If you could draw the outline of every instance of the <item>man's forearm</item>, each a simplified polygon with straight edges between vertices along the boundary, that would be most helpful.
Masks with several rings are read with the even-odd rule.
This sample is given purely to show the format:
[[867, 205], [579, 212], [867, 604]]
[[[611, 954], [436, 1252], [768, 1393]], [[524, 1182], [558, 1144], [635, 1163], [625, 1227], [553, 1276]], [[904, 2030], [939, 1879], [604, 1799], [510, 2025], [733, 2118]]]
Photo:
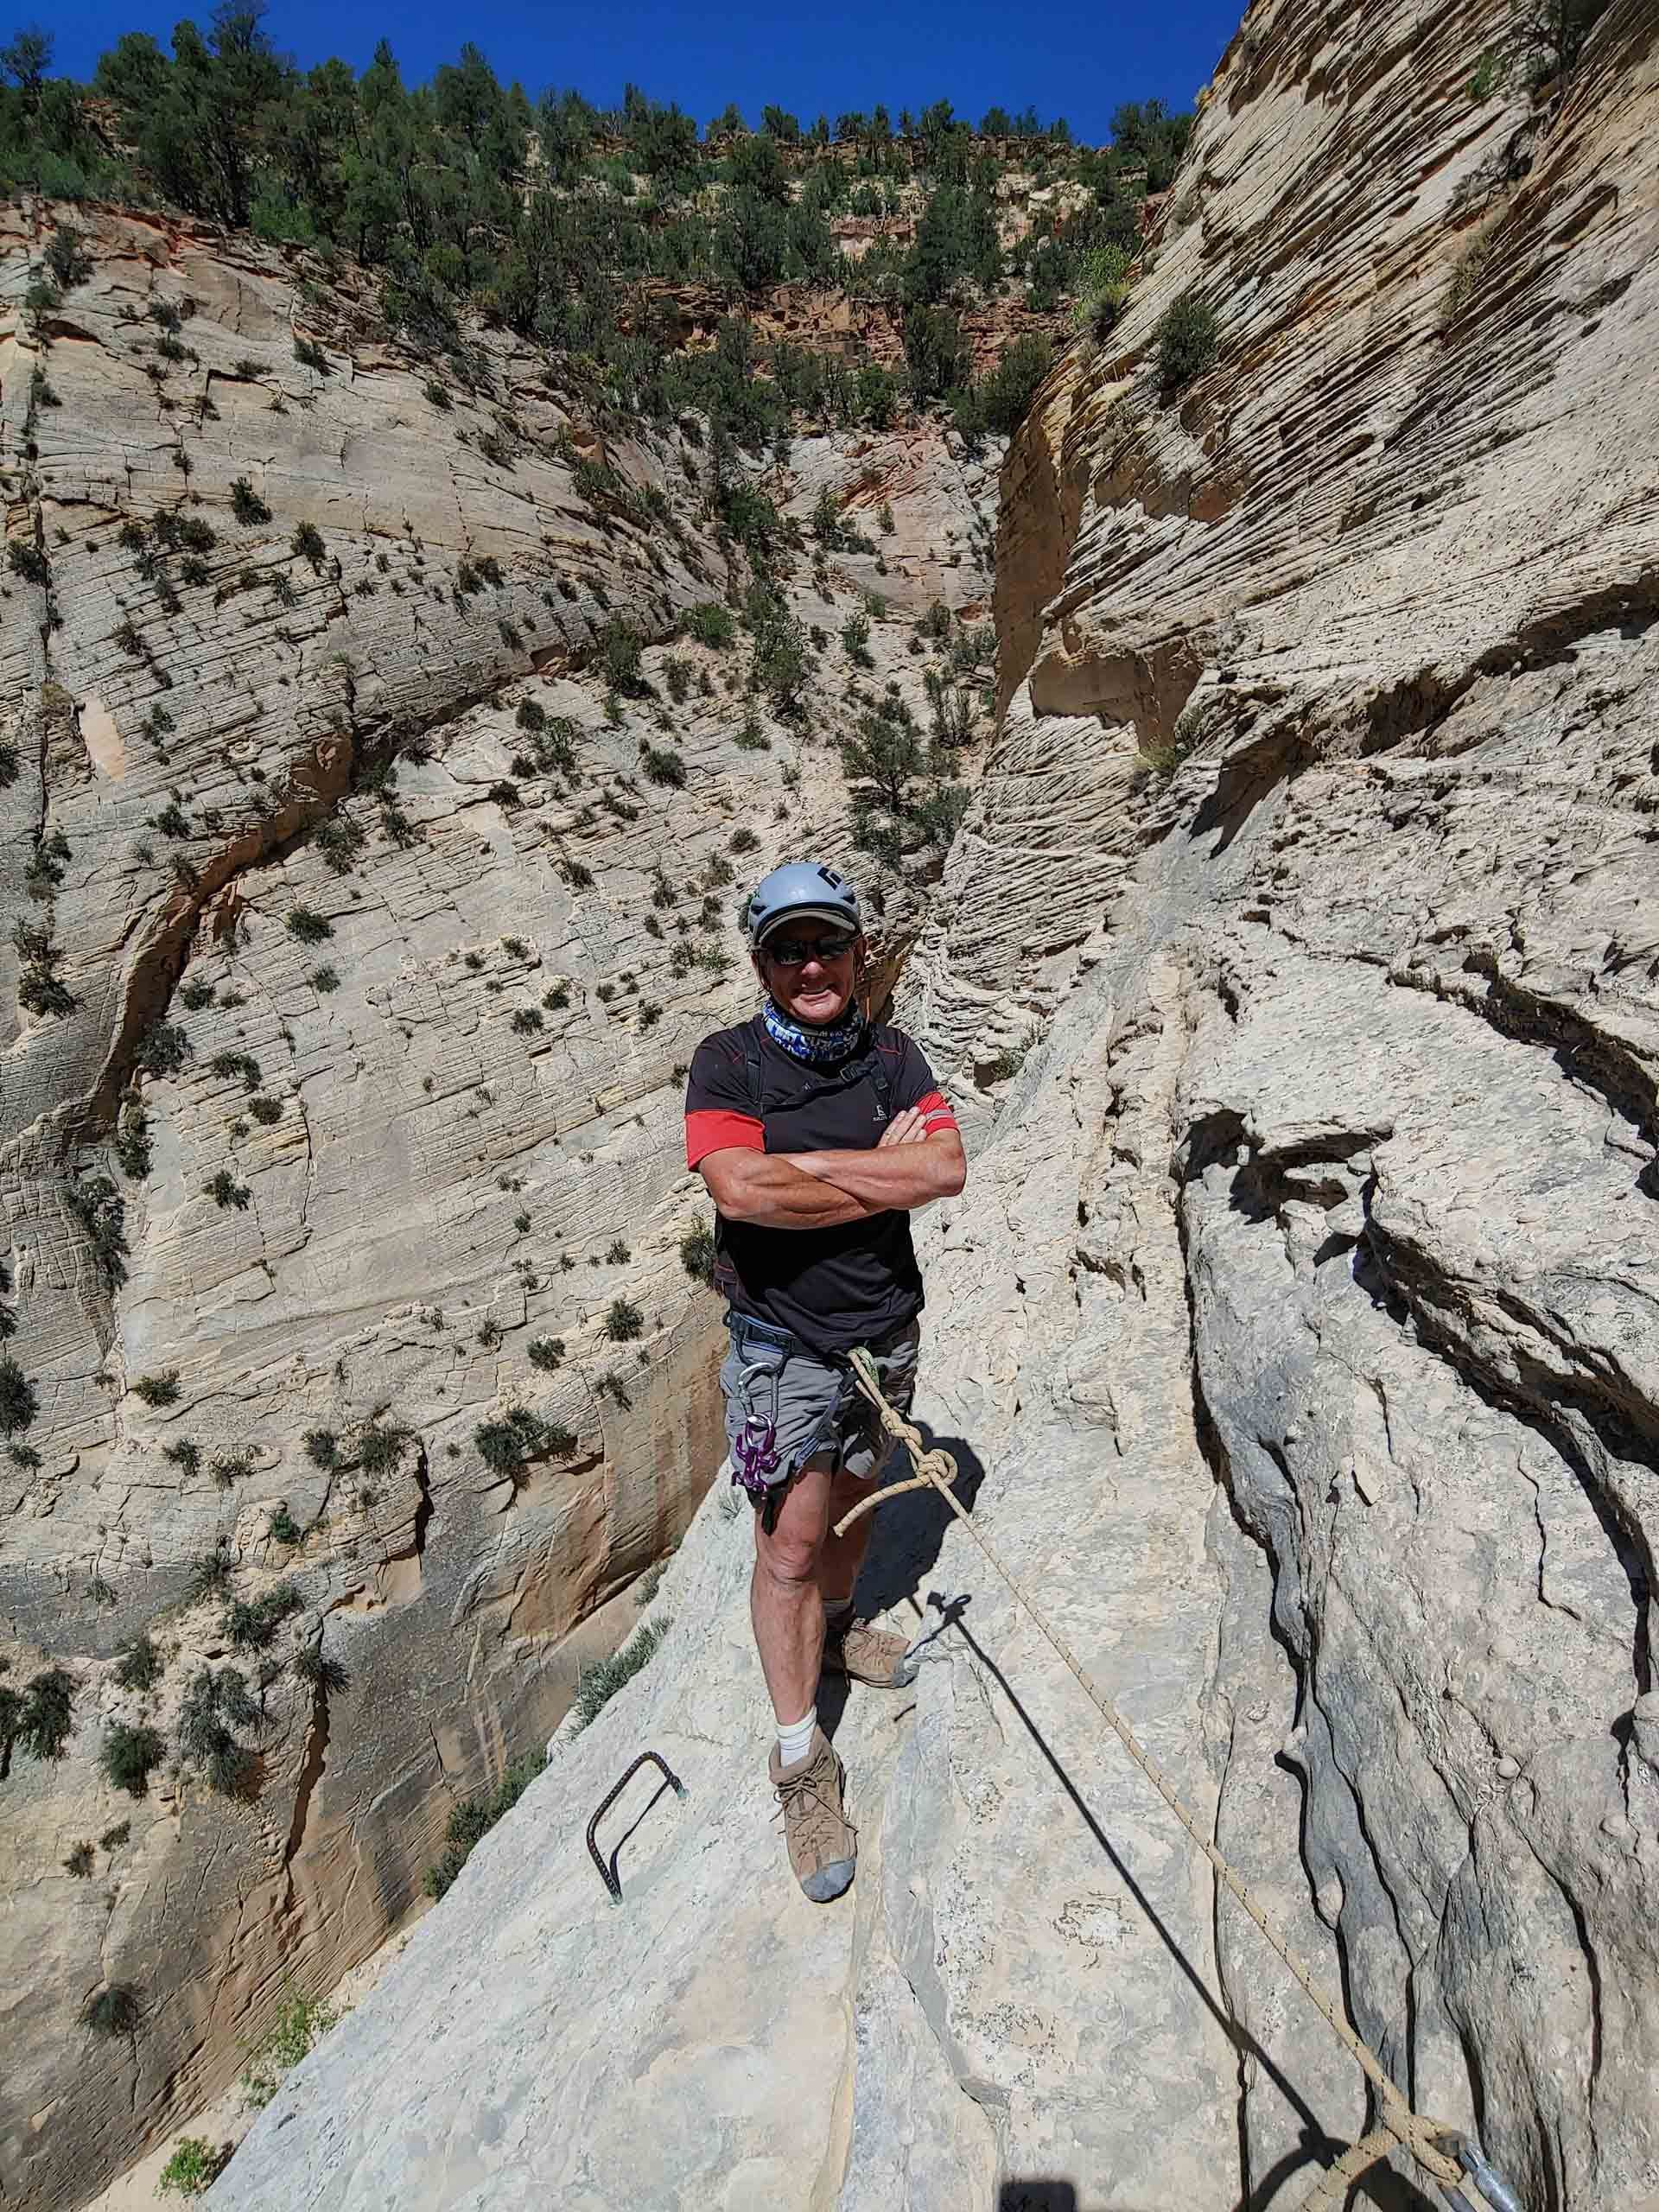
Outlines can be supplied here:
[[772, 1228], [800, 1230], [835, 1227], [868, 1218], [892, 1205], [890, 1199], [871, 1203], [858, 1194], [802, 1170], [787, 1154], [721, 1154], [722, 1172], [708, 1177], [717, 1207], [727, 1218]]
[[809, 1178], [861, 1201], [870, 1210], [911, 1210], [956, 1193], [963, 1186], [960, 1144], [940, 1140], [868, 1150], [832, 1150], [779, 1155]]

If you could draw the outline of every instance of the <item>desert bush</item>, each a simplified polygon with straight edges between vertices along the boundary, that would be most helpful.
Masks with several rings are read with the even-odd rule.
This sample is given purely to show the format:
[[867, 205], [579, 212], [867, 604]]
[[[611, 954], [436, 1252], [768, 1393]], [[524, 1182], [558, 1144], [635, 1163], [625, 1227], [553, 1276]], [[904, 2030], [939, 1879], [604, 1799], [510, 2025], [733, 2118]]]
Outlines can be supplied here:
[[96, 1850], [90, 1840], [83, 1840], [73, 1845], [62, 1863], [67, 1872], [78, 1878], [90, 1878], [94, 1869]]
[[302, 906], [292, 908], [286, 918], [286, 926], [289, 933], [302, 943], [315, 943], [331, 938], [334, 932], [332, 923], [325, 917]]
[[695, 1280], [707, 1285], [713, 1283], [716, 1251], [714, 1232], [707, 1224], [700, 1222], [689, 1230], [680, 1241], [679, 1252], [684, 1270]]
[[565, 1347], [563, 1339], [539, 1338], [531, 1340], [527, 1348], [527, 1355], [531, 1365], [543, 1371], [553, 1371], [559, 1368], [563, 1360]]
[[677, 789], [684, 786], [687, 780], [687, 771], [683, 757], [676, 750], [646, 745], [642, 758], [643, 771], [648, 780], [655, 784]]
[[261, 1713], [239, 1669], [228, 1665], [218, 1669], [204, 1666], [190, 1681], [180, 1712], [179, 1744], [181, 1755], [201, 1768], [212, 1788], [220, 1794], [234, 1796], [246, 1789], [254, 1754], [236, 1735], [236, 1729], [257, 1726]]
[[621, 1342], [638, 1338], [644, 1332], [644, 1316], [639, 1306], [626, 1298], [620, 1297], [611, 1304], [605, 1319], [605, 1333], [612, 1341]]
[[249, 2048], [240, 2084], [248, 2103], [262, 2110], [275, 2096], [287, 2075], [334, 2024], [337, 2016], [321, 1999], [296, 1994], [284, 2005], [270, 2031], [255, 2045]]
[[143, 2019], [143, 2005], [137, 1992], [130, 1985], [112, 1984], [90, 1996], [83, 2006], [79, 2017], [82, 2025], [103, 2038], [135, 2034]]
[[307, 1455], [317, 1467], [331, 1471], [340, 1464], [338, 1440], [334, 1432], [317, 1427], [304, 1433], [302, 1442]]
[[579, 1673], [574, 1708], [578, 1717], [577, 1732], [591, 1724], [606, 1704], [652, 1660], [672, 1624], [665, 1619], [642, 1624], [616, 1654]]
[[131, 1726], [117, 1721], [107, 1731], [99, 1754], [99, 1765], [106, 1779], [115, 1787], [124, 1790], [135, 1799], [146, 1796], [149, 1774], [162, 1763], [165, 1752], [162, 1738], [152, 1726]]
[[1191, 288], [1179, 296], [1162, 316], [1155, 328], [1160, 384], [1166, 394], [1179, 391], [1214, 365], [1218, 351], [1219, 321], [1215, 309]]
[[439, 1900], [453, 1885], [477, 1842], [517, 1803], [531, 1783], [546, 1766], [546, 1751], [538, 1749], [510, 1764], [495, 1791], [470, 1797], [454, 1808], [448, 1821], [444, 1852], [425, 1873], [424, 1886], [428, 1897]]
[[229, 2145], [215, 2148], [202, 2139], [186, 2137], [178, 2140], [156, 2181], [158, 2194], [193, 2196], [202, 2195], [218, 2177], [229, 2159]]
[[238, 1184], [229, 1170], [220, 1169], [204, 1187], [204, 1193], [213, 1198], [216, 1205], [222, 1209], [246, 1210], [251, 1201], [251, 1192], [246, 1187]]
[[735, 641], [737, 632], [735, 619], [729, 609], [717, 602], [702, 602], [692, 607], [684, 618], [684, 626], [689, 634], [698, 642], [718, 650], [725, 650]]
[[488, 1468], [517, 1482], [528, 1464], [537, 1458], [563, 1456], [574, 1450], [577, 1440], [574, 1433], [545, 1421], [524, 1408], [514, 1408], [499, 1420], [483, 1424], [474, 1432], [474, 1444]]
[[302, 1540], [303, 1532], [284, 1502], [271, 1513], [267, 1522], [267, 1533], [273, 1541], [289, 1548], [296, 1547]]
[[159, 1682], [164, 1670], [164, 1663], [147, 1632], [143, 1631], [124, 1642], [118, 1650], [115, 1675], [116, 1681], [122, 1688], [148, 1690]]
[[10, 1437], [27, 1428], [35, 1418], [39, 1403], [34, 1389], [16, 1359], [10, 1353], [0, 1356], [0, 1433]]

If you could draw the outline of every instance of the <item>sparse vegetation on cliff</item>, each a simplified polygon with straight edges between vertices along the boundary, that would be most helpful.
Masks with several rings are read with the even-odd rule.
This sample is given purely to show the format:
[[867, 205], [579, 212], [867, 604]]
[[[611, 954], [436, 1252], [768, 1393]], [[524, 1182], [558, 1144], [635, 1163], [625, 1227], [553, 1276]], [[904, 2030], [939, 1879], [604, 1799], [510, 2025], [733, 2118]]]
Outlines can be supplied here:
[[517, 1803], [524, 1791], [546, 1764], [546, 1751], [537, 1750], [512, 1763], [493, 1792], [470, 1796], [452, 1808], [447, 1825], [445, 1847], [439, 1859], [427, 1869], [423, 1885], [428, 1897], [441, 1900], [457, 1878], [476, 1843]]

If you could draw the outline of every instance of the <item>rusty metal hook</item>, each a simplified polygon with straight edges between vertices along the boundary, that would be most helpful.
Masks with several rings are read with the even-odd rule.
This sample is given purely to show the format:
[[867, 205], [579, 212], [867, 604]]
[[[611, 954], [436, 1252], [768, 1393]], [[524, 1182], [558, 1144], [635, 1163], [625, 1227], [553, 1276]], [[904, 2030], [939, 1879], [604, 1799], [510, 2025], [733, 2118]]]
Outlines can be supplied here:
[[620, 1881], [601, 1855], [594, 1839], [598, 1824], [636, 1773], [647, 1764], [655, 1763], [678, 1798], [684, 1800], [688, 1790], [659, 1753], [647, 1750], [630, 1765], [595, 1810], [587, 1827], [587, 1847], [605, 1885], [611, 1903], [619, 1905], [622, 1900]]

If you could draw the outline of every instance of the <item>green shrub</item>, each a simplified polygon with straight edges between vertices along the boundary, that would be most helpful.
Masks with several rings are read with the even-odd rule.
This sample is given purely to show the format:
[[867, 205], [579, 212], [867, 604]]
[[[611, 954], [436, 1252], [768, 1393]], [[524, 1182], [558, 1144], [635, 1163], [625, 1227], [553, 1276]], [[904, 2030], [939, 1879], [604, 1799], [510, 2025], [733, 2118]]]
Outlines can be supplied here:
[[245, 476], [238, 476], [231, 487], [231, 512], [245, 530], [251, 530], [258, 524], [270, 521], [270, 510]]
[[499, 1420], [483, 1424], [474, 1432], [474, 1446], [486, 1466], [518, 1483], [531, 1461], [545, 1456], [564, 1457], [575, 1449], [577, 1440], [572, 1433], [546, 1422], [526, 1408], [514, 1408]]
[[246, 1478], [254, 1471], [255, 1458], [251, 1447], [226, 1447], [214, 1453], [212, 1464], [212, 1471], [218, 1486], [225, 1490], [232, 1487], [235, 1482]]
[[553, 1371], [559, 1368], [564, 1357], [565, 1347], [563, 1339], [539, 1338], [531, 1340], [527, 1348], [527, 1355], [531, 1365], [543, 1371]]
[[232, 1600], [220, 1620], [222, 1631], [230, 1643], [238, 1649], [264, 1649], [273, 1643], [283, 1622], [302, 1608], [303, 1601], [296, 1585], [283, 1581], [251, 1600]]
[[307, 1455], [317, 1467], [331, 1471], [340, 1464], [338, 1440], [334, 1432], [320, 1427], [310, 1429], [304, 1433], [302, 1442]]
[[510, 1764], [494, 1792], [469, 1797], [453, 1808], [447, 1825], [445, 1851], [427, 1871], [423, 1883], [427, 1896], [440, 1900], [457, 1878], [476, 1843], [517, 1803], [529, 1785], [546, 1765], [546, 1751], [538, 1749]]
[[277, 1507], [268, 1520], [267, 1533], [273, 1541], [288, 1548], [297, 1546], [302, 1540], [302, 1530], [284, 1503]]
[[251, 1193], [247, 1188], [238, 1184], [228, 1170], [220, 1169], [204, 1187], [205, 1194], [210, 1196], [220, 1209], [246, 1210], [251, 1201]]
[[289, 541], [295, 556], [307, 559], [315, 570], [320, 570], [326, 551], [324, 540], [315, 525], [308, 521], [297, 525]]
[[607, 1313], [604, 1325], [606, 1335], [613, 1341], [620, 1342], [632, 1340], [642, 1336], [644, 1329], [644, 1316], [638, 1306], [626, 1298], [620, 1297], [613, 1302]]
[[332, 923], [325, 917], [304, 906], [295, 906], [286, 917], [286, 926], [289, 933], [303, 943], [316, 943], [331, 938], [334, 932]]
[[35, 1676], [23, 1694], [0, 1689], [0, 1771], [15, 1745], [39, 1761], [61, 1760], [73, 1725], [73, 1703], [76, 1686], [73, 1678], [59, 1668]]
[[695, 1280], [706, 1285], [713, 1283], [716, 1251], [715, 1235], [708, 1224], [700, 1222], [689, 1230], [680, 1241], [679, 1252], [684, 1270]]
[[312, 972], [309, 978], [313, 987], [320, 995], [328, 995], [339, 988], [340, 979], [338, 970], [330, 963], [323, 963]]
[[729, 609], [717, 602], [703, 602], [691, 608], [684, 619], [685, 630], [698, 642], [718, 650], [723, 650], [734, 644], [737, 633], [735, 619]]
[[247, 1092], [256, 1091], [263, 1077], [259, 1065], [250, 1054], [236, 1052], [226, 1052], [216, 1055], [210, 1064], [212, 1072], [221, 1079], [241, 1078]]
[[1166, 394], [1177, 392], [1213, 365], [1217, 356], [1219, 325], [1217, 313], [1191, 288], [1180, 294], [1160, 320], [1155, 330], [1160, 382]]
[[47, 556], [40, 549], [22, 540], [12, 540], [7, 549], [8, 563], [11, 571], [26, 582], [42, 586], [49, 584], [50, 574]]
[[229, 1588], [232, 1574], [232, 1563], [222, 1544], [210, 1553], [200, 1555], [194, 1564], [188, 1585], [188, 1594], [194, 1601], [219, 1594]]
[[248, 1109], [255, 1121], [264, 1126], [272, 1126], [282, 1118], [283, 1108], [281, 1102], [270, 1096], [254, 1096], [248, 1100]]
[[642, 758], [643, 770], [647, 779], [654, 784], [676, 788], [683, 788], [687, 780], [686, 765], [682, 755], [677, 750], [657, 747], [646, 745]]
[[612, 693], [638, 696], [645, 689], [641, 671], [642, 639], [631, 625], [618, 619], [606, 625], [596, 639], [596, 658], [599, 672]]
[[159, 1681], [164, 1671], [164, 1663], [147, 1632], [141, 1631], [120, 1646], [115, 1673], [115, 1680], [122, 1688], [149, 1690]]
[[126, 1843], [130, 1836], [131, 1824], [130, 1820], [123, 1820], [105, 1831], [99, 1837], [99, 1846], [107, 1852], [112, 1852]]
[[204, 2139], [186, 2137], [176, 2143], [156, 2183], [161, 2195], [200, 2196], [213, 2183], [228, 2161], [231, 2146], [224, 2145], [216, 2150]]
[[135, 1394], [147, 1405], [156, 1408], [168, 1407], [176, 1403], [181, 1395], [179, 1370], [175, 1368], [151, 1376], [140, 1376], [131, 1384]]
[[146, 1796], [149, 1773], [161, 1764], [164, 1755], [163, 1739], [153, 1727], [115, 1722], [105, 1735], [99, 1757], [104, 1776], [113, 1786], [124, 1789], [135, 1799]]
[[399, 1465], [410, 1440], [408, 1431], [372, 1418], [359, 1429], [354, 1452], [359, 1467], [370, 1474], [391, 1473]]
[[302, 336], [296, 338], [293, 347], [294, 358], [299, 363], [323, 374], [329, 373], [329, 365], [321, 346], [315, 341]]
[[143, 2006], [137, 1992], [129, 1985], [113, 1984], [89, 1997], [79, 2015], [83, 2026], [102, 2037], [135, 2034], [142, 2022]]
[[96, 1864], [94, 1846], [89, 1841], [79, 1841], [73, 1845], [63, 1861], [65, 1871], [78, 1878], [90, 1878]]
[[232, 1796], [241, 1794], [250, 1783], [253, 1754], [235, 1735], [236, 1729], [256, 1726], [260, 1719], [259, 1707], [249, 1693], [245, 1677], [235, 1667], [226, 1666], [216, 1670], [204, 1666], [189, 1683], [181, 1708], [179, 1743], [181, 1755], [200, 1765], [214, 1791]]
[[[340, 1662], [323, 1655], [320, 1636], [315, 1643], [303, 1645], [292, 1655], [289, 1662], [290, 1670], [296, 1679], [310, 1687], [314, 1691], [337, 1692], [348, 1688], [349, 1679], [346, 1670]], [[372, 1500], [374, 1493], [371, 1491], [365, 1494]]]
[[590, 1724], [607, 1703], [652, 1660], [668, 1632], [672, 1622], [665, 1620], [642, 1624], [616, 1654], [580, 1672], [574, 1705], [578, 1718], [575, 1733]]
[[240, 2086], [249, 2104], [261, 2110], [272, 2101], [287, 2075], [335, 2024], [337, 2015], [322, 1999], [295, 1994], [283, 2008], [271, 2029], [257, 2044], [248, 2048]]

